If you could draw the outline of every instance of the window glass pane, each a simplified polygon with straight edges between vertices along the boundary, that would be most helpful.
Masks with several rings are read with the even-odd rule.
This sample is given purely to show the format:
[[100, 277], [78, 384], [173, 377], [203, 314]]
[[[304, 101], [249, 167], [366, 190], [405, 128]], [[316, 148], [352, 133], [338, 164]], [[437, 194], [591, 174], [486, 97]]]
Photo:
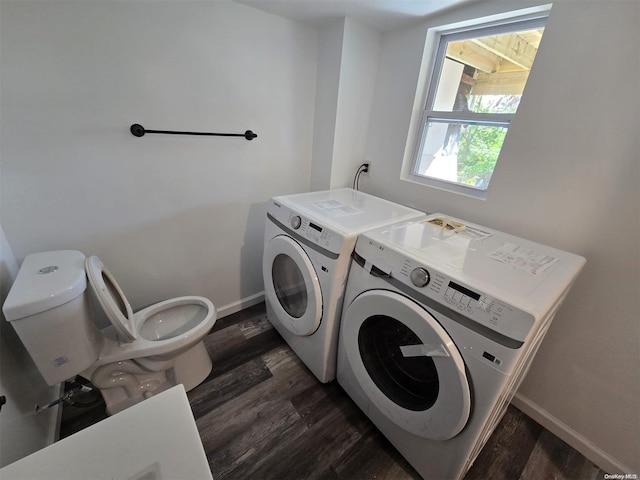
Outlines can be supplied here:
[[439, 77], [437, 89], [431, 110], [442, 111], [468, 111], [484, 113], [515, 113], [525, 86], [543, 34], [543, 28], [487, 36], [482, 36], [447, 42], [446, 51]]
[[483, 189], [487, 188], [496, 165], [499, 154], [507, 132], [507, 128], [503, 127], [476, 125], [461, 126], [457, 163], [458, 183], [470, 185]]
[[483, 190], [487, 189], [497, 161], [507, 131], [507, 127], [441, 122], [428, 122], [425, 129], [423, 150], [421, 156], [416, 164], [416, 174], [470, 186]]

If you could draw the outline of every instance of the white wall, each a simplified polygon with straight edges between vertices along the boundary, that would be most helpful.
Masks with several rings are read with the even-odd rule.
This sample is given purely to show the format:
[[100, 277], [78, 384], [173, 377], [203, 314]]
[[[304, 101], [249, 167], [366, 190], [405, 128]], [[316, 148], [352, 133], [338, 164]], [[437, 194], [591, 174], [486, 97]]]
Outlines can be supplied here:
[[561, 0], [555, 3], [518, 114], [508, 134], [487, 201], [476, 200], [400, 180], [402, 159], [411, 153], [414, 144], [407, 142], [427, 28], [525, 6], [526, 2], [483, 2], [433, 18], [419, 26], [384, 34], [367, 154], [375, 164], [370, 179], [362, 182], [363, 190], [428, 211], [442, 211], [585, 256], [588, 263], [556, 318], [519, 393], [517, 405], [610, 472], [639, 472], [640, 422], [638, 404], [640, 396], [640, 328], [638, 322], [640, 273], [639, 126], [639, 40], [640, 4], [634, 1], [606, 1], [574, 2]]
[[[19, 261], [28, 253], [53, 249], [75, 249], [100, 256], [115, 276], [135, 308], [170, 297], [187, 294], [208, 296], [225, 313], [230, 313], [241, 299], [259, 298], [262, 286], [261, 267], [265, 204], [271, 196], [308, 190], [311, 164], [318, 29], [232, 2], [161, 2], [119, 1], [72, 2], [56, 1], [2, 1], [1, 35], [2, 225]], [[132, 123], [139, 123], [148, 129], [235, 132], [251, 129], [258, 134], [258, 139], [154, 135], [137, 138], [128, 133]]]
[[365, 160], [366, 141], [368, 132], [379, 59], [381, 35], [369, 27], [350, 18], [346, 18], [345, 23], [337, 114], [333, 163], [331, 173], [331, 188], [351, 187], [356, 170]]
[[[10, 324], [5, 321], [4, 315], [0, 312], [0, 394], [7, 398], [0, 414], [0, 468], [51, 444], [56, 440], [58, 423], [59, 405], [36, 413], [35, 404], [43, 406], [58, 398], [61, 392], [59, 386], [49, 387], [42, 377]], [[0, 225], [0, 302], [3, 304], [18, 271], [18, 265], [3, 230]]]
[[318, 66], [315, 98], [313, 152], [311, 172], [311, 191], [330, 189], [336, 130], [336, 126], [342, 57], [342, 51], [345, 27], [345, 18], [329, 20], [319, 31]]
[[380, 33], [367, 26], [347, 17], [327, 21], [320, 30], [317, 89], [315, 100], [315, 111], [313, 163], [311, 173], [311, 190], [319, 190], [332, 188], [351, 187], [356, 170], [365, 160], [365, 152], [377, 72], [380, 47]]

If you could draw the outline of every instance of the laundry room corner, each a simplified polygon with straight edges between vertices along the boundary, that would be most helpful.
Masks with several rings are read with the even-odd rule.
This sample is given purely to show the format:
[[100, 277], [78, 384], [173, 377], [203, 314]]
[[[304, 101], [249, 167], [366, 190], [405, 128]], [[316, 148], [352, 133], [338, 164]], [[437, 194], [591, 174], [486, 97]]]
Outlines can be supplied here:
[[319, 191], [334, 188], [352, 187], [355, 171], [364, 160], [378, 67], [382, 34], [369, 26], [348, 17], [332, 20], [319, 27], [318, 73], [315, 97], [314, 132], [311, 177], [311, 190]]

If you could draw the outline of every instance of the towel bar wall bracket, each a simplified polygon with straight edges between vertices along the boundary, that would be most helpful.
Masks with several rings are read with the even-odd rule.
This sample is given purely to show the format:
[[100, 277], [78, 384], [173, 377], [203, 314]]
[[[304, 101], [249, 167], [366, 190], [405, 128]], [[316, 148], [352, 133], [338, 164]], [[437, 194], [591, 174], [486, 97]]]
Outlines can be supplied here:
[[130, 128], [131, 134], [137, 137], [143, 137], [146, 133], [159, 134], [171, 134], [186, 135], [209, 136], [243, 137], [247, 140], [252, 140], [258, 136], [250, 130], [248, 130], [241, 134], [223, 133], [195, 132], [178, 131], [156, 130], [151, 130], [145, 129], [141, 124], [133, 124]]

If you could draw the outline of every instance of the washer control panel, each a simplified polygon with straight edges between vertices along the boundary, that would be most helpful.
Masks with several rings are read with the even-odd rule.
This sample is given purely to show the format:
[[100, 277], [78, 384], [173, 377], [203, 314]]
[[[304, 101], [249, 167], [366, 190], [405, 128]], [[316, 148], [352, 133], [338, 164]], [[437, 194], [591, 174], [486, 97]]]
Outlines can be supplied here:
[[345, 240], [343, 235], [328, 228], [283, 205], [271, 200], [268, 209], [268, 214], [277, 220], [285, 230], [289, 231], [295, 239], [296, 235], [333, 253], [340, 254]]
[[426, 269], [421, 267], [417, 267], [412, 270], [410, 276], [411, 281], [415, 287], [423, 287], [427, 286], [430, 280], [430, 275]]
[[291, 218], [290, 223], [291, 227], [295, 230], [299, 229], [302, 223], [301, 217], [299, 215], [295, 215]]
[[534, 316], [489, 294], [481, 291], [430, 266], [420, 264], [417, 260], [410, 258], [384, 245], [370, 239], [357, 242], [356, 253], [375, 266], [384, 265], [382, 269], [392, 277], [413, 290], [438, 302], [474, 321], [515, 340], [524, 341], [535, 321]]

